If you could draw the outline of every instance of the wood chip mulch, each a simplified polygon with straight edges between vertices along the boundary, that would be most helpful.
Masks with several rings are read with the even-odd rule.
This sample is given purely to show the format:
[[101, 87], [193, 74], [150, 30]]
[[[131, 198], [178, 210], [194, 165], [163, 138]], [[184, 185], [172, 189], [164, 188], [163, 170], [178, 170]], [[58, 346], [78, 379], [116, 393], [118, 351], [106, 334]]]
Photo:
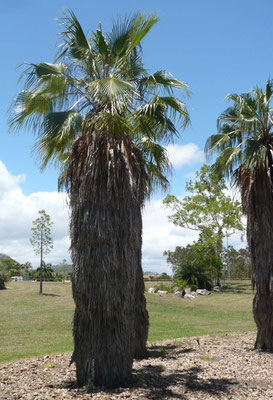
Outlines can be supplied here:
[[121, 388], [111, 391], [98, 389], [94, 389], [88, 394], [85, 389], [76, 389], [75, 384], [75, 370], [73, 366], [69, 367], [70, 354], [59, 354], [10, 362], [0, 365], [0, 400], [50, 400], [91, 399], [95, 400], [110, 399], [133, 399], [137, 400], [146, 399], [240, 399], [263, 400], [273, 399], [273, 381], [272, 377], [273, 359], [273, 354], [253, 350], [255, 336], [254, 332], [245, 334], [228, 334], [224, 336], [205, 336], [153, 343], [149, 344], [149, 359], [134, 362], [133, 368], [134, 380], [133, 386], [128, 388]]

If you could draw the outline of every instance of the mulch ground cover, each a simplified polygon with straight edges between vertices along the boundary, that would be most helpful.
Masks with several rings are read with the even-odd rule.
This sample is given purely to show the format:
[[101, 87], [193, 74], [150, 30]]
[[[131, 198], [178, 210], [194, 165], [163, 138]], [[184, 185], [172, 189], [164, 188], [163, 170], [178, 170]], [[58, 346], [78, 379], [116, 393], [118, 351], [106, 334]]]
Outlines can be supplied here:
[[133, 369], [134, 382], [131, 387], [118, 389], [110, 391], [99, 388], [90, 388], [88, 394], [86, 388], [78, 389], [75, 385], [75, 366], [68, 367], [71, 354], [60, 354], [9, 362], [0, 365], [0, 400], [34, 400], [107, 399], [229, 399], [235, 400], [240, 399], [263, 400], [273, 399], [273, 354], [253, 350], [255, 338], [255, 333], [240, 334], [233, 334], [184, 338], [177, 340], [170, 340], [149, 344], [149, 359], [134, 362]]

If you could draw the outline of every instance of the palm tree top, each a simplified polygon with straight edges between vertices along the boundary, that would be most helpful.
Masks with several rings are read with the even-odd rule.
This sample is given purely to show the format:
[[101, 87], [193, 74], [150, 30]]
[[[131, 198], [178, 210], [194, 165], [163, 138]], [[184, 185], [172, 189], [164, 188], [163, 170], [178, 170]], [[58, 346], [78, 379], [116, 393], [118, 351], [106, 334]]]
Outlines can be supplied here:
[[147, 17], [139, 12], [130, 17], [114, 22], [111, 33], [103, 33], [101, 25], [87, 38], [73, 11], [67, 10], [59, 21], [61, 26], [60, 43], [55, 62], [49, 63], [28, 64], [22, 75], [25, 85], [24, 90], [17, 95], [10, 109], [9, 125], [12, 131], [24, 128], [33, 130], [38, 137], [35, 148], [38, 152], [42, 170], [51, 160], [60, 166], [64, 167], [74, 141], [81, 135], [96, 131], [117, 137], [130, 138], [141, 151], [146, 163], [146, 169], [155, 182], [163, 186], [167, 184], [166, 174], [171, 169], [165, 148], [159, 143], [169, 143], [178, 133], [176, 119], [182, 130], [190, 123], [189, 116], [185, 103], [175, 96], [175, 90], [181, 90], [185, 97], [190, 95], [187, 85], [163, 70], [151, 74], [144, 68], [141, 57], [141, 41], [158, 21], [157, 14], [151, 14]]
[[219, 117], [217, 123], [218, 132], [208, 138], [205, 147], [205, 151], [209, 157], [214, 154], [218, 155], [216, 162], [217, 169], [221, 171], [228, 176], [236, 174], [239, 170], [252, 171], [262, 168], [267, 168], [266, 161], [268, 155], [268, 151], [273, 148], [273, 109], [271, 105], [273, 90], [273, 80], [268, 80], [264, 91], [258, 87], [254, 87], [250, 92], [241, 94], [228, 94], [227, 99], [233, 103], [232, 106], [227, 108]]

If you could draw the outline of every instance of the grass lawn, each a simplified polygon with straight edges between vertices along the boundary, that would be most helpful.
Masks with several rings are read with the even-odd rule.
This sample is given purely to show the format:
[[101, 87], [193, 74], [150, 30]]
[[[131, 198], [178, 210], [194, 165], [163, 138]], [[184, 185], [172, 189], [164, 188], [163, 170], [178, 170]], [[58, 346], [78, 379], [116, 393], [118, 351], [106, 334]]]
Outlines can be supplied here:
[[[9, 289], [0, 291], [0, 362], [14, 359], [68, 351], [72, 350], [73, 343], [72, 338], [72, 322], [74, 305], [71, 294], [71, 285], [60, 283], [44, 283], [44, 296], [38, 295], [39, 287], [39, 282], [8, 282]], [[149, 341], [168, 339], [209, 334], [224, 333], [233, 331], [244, 332], [255, 330], [255, 326], [252, 316], [252, 300], [253, 296], [249, 290], [243, 290], [237, 293], [239, 282], [230, 284], [225, 293], [215, 293], [209, 296], [199, 297], [193, 300], [183, 299], [175, 297], [163, 297], [147, 294], [147, 301], [150, 318], [150, 328]]]

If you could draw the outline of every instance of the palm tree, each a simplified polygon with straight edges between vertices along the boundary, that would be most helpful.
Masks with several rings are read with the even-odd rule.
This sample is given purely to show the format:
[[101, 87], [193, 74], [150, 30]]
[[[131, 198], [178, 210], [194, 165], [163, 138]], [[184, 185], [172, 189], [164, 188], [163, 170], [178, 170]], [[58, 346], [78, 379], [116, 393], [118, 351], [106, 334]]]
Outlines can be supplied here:
[[273, 165], [272, 159], [273, 141], [273, 111], [271, 104], [273, 93], [273, 81], [267, 81], [265, 92], [256, 86], [250, 93], [228, 95], [228, 99], [234, 103], [222, 113], [218, 119], [218, 133], [207, 140], [206, 147], [208, 154], [217, 152], [219, 155], [216, 161], [216, 167], [228, 176], [233, 176], [241, 191], [243, 210], [247, 217], [247, 237], [251, 255], [253, 270], [252, 278], [253, 286], [257, 288], [253, 304], [253, 313], [257, 328], [257, 335], [255, 348], [269, 351], [273, 351], [273, 223], [273, 203], [272, 199]]
[[[52, 268], [52, 264], [45, 264], [45, 263], [43, 260], [42, 267], [42, 280], [53, 280], [54, 274], [53, 276], [54, 270]], [[37, 278], [39, 278], [41, 274], [41, 267], [38, 267], [36, 270], [36, 274]]]
[[188, 94], [187, 85], [164, 71], [148, 74], [141, 61], [141, 41], [159, 19], [156, 15], [145, 16], [139, 13], [130, 18], [115, 23], [111, 33], [103, 33], [101, 26], [87, 38], [73, 12], [68, 10], [61, 20], [63, 28], [61, 35], [62, 40], [55, 64], [43, 63], [30, 65], [25, 72], [25, 90], [17, 95], [10, 121], [12, 129], [30, 125], [38, 134], [36, 145], [43, 169], [51, 160], [63, 169], [58, 183], [68, 191], [71, 210], [70, 231], [73, 268], [72, 287], [76, 307], [73, 321], [74, 349], [71, 361], [76, 363], [77, 382], [80, 387], [88, 383], [108, 387], [112, 387], [127, 384], [130, 379], [133, 357], [145, 355], [148, 327], [148, 322], [141, 265], [142, 228], [141, 212], [145, 199], [156, 185], [165, 187], [168, 182], [166, 176], [170, 166], [165, 148], [160, 144], [172, 139], [177, 133], [175, 122], [176, 115], [184, 128], [190, 120], [184, 103], [174, 96], [174, 89], [179, 89]]

